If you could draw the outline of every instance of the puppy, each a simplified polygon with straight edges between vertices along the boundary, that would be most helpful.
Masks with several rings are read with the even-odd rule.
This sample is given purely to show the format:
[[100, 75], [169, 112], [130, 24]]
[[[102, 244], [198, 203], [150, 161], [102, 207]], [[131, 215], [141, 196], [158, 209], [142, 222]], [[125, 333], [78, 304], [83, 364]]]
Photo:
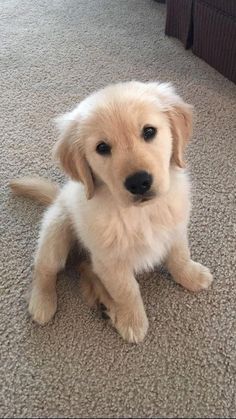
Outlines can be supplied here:
[[61, 190], [55, 185], [40, 179], [24, 179], [12, 181], [11, 186], [16, 194], [30, 196], [50, 205], [43, 219], [34, 265], [34, 276], [29, 305], [29, 311], [35, 321], [42, 325], [50, 321], [56, 312], [57, 305], [56, 282], [58, 272], [64, 268], [72, 242], [76, 239], [89, 252], [91, 265], [85, 264], [80, 269], [85, 278], [84, 291], [91, 304], [97, 299], [107, 307], [108, 313], [115, 327], [123, 338], [131, 343], [143, 341], [148, 329], [148, 321], [135, 274], [152, 269], [161, 262], [165, 264], [175, 281], [192, 292], [208, 288], [212, 281], [212, 276], [208, 269], [191, 259], [188, 242], [187, 233], [190, 211], [190, 186], [188, 177], [184, 169], [184, 150], [190, 138], [192, 129], [192, 108], [181, 99], [169, 84], [132, 82], [111, 85], [87, 97], [72, 111], [58, 118], [60, 138], [55, 148], [55, 154], [70, 179]]

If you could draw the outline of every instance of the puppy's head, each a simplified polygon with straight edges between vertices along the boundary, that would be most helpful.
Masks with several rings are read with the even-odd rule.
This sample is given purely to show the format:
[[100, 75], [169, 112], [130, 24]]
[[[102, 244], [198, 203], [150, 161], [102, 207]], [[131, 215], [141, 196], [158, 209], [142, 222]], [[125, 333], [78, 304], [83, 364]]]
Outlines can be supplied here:
[[168, 84], [129, 82], [110, 86], [90, 96], [78, 105], [75, 110], [59, 118], [59, 123], [61, 130], [61, 137], [56, 147], [56, 153], [64, 169], [72, 179], [80, 181], [84, 184], [88, 200], [92, 198], [99, 184], [105, 185], [121, 205], [137, 205], [149, 201], [168, 191], [170, 179], [170, 167], [174, 165], [180, 168], [184, 167], [183, 155], [185, 147], [191, 135], [192, 123], [192, 114], [191, 107], [182, 101], [175, 93], [172, 87]]

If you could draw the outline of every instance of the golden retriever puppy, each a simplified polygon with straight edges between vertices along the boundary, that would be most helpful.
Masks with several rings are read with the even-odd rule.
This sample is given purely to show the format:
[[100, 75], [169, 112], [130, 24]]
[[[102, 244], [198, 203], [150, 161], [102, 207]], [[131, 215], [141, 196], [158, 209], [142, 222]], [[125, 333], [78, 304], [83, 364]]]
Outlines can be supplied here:
[[133, 81], [108, 86], [86, 98], [72, 111], [57, 119], [61, 135], [56, 147], [55, 153], [65, 171], [71, 179], [60, 191], [56, 185], [40, 179], [25, 179], [13, 181], [11, 185], [15, 193], [33, 197], [51, 205], [44, 216], [35, 259], [34, 277], [29, 304], [29, 311], [33, 319], [40, 324], [48, 323], [55, 314], [57, 306], [56, 281], [57, 273], [64, 267], [72, 241], [76, 239], [89, 252], [92, 267], [84, 264], [81, 268], [82, 275], [88, 278], [85, 293], [92, 303], [98, 298], [106, 307], [114, 325], [123, 338], [131, 343], [143, 341], [148, 329], [148, 321], [135, 274], [151, 269], [162, 262], [166, 264], [175, 281], [192, 292], [208, 288], [212, 281], [212, 276], [208, 269], [191, 259], [188, 242], [187, 233], [190, 211], [190, 189], [189, 180], [184, 168], [183, 153], [191, 135], [192, 125], [192, 108], [181, 99], [169, 84], [147, 83]]

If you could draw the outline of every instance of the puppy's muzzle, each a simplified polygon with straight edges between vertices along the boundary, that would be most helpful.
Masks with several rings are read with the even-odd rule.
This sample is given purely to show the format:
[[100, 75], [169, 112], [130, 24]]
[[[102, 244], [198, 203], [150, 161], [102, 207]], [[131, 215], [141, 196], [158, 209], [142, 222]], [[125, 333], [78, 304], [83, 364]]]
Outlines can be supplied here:
[[148, 193], [152, 185], [153, 181], [152, 175], [145, 171], [139, 171], [127, 177], [124, 183], [125, 188], [133, 195], [138, 196], [142, 196]]

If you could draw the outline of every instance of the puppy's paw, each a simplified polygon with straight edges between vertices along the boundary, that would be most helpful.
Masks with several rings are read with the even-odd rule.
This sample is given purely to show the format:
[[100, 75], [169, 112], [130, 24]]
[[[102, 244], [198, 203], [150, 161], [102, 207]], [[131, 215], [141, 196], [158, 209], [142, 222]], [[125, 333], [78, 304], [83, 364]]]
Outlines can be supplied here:
[[79, 270], [81, 277], [81, 291], [84, 298], [90, 306], [98, 306], [102, 312], [102, 316], [105, 320], [109, 318], [112, 324], [123, 338], [125, 340], [129, 342], [136, 343], [141, 342], [144, 338], [148, 329], [148, 320], [144, 309], [142, 300], [137, 302], [132, 307], [118, 306], [107, 291], [98, 277], [92, 270], [91, 265], [85, 262], [79, 266]]
[[192, 261], [189, 262], [189, 263], [183, 271], [183, 274], [182, 281], [179, 281], [185, 288], [191, 291], [196, 292], [207, 289], [211, 284], [213, 280], [213, 278], [208, 268], [204, 266], [199, 263]]
[[132, 310], [124, 308], [120, 309], [120, 308], [116, 309], [115, 314], [113, 310], [109, 310], [108, 313], [113, 325], [117, 330], [124, 340], [131, 343], [138, 343], [143, 341], [147, 332], [148, 328], [148, 320], [145, 311], [143, 307], [137, 308], [137, 307]]
[[46, 292], [34, 285], [30, 294], [28, 310], [34, 321], [41, 325], [47, 324], [53, 317], [56, 311], [57, 307], [57, 296], [56, 291]]

